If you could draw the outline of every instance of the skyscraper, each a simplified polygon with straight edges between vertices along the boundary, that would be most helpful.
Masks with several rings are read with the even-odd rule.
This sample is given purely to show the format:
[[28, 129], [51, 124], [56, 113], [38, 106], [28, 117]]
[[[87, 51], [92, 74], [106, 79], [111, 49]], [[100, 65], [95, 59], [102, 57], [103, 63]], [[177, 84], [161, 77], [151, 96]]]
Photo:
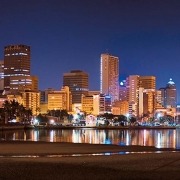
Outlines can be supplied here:
[[21, 45], [9, 45], [4, 47], [4, 89], [6, 90], [15, 91], [34, 90], [38, 91], [38, 78], [35, 76], [30, 76], [30, 46], [19, 44]]
[[177, 104], [177, 92], [175, 83], [173, 82], [171, 78], [170, 79], [165, 88], [161, 88], [158, 90], [160, 90], [162, 94], [162, 98], [163, 102], [162, 103], [165, 108], [171, 108], [171, 107], [175, 108]]
[[[142, 103], [149, 103], [149, 104], [146, 104], [148, 108], [145, 109], [151, 109], [151, 112], [153, 112], [154, 106], [154, 99], [149, 97], [151, 97], [154, 96], [156, 87], [156, 77], [154, 76], [144, 76], [134, 75], [130, 75], [127, 79], [127, 98], [129, 103], [132, 107], [132, 112], [133, 110], [134, 114], [138, 116], [144, 113], [145, 108], [145, 104]], [[145, 102], [145, 98], [147, 99]], [[150, 104], [150, 101], [151, 102], [151, 106]]]
[[9, 90], [10, 88], [10, 79], [11, 77], [24, 76], [30, 76], [30, 46], [24, 45], [9, 45], [4, 47], [4, 86], [5, 90]]
[[139, 82], [139, 75], [130, 75], [129, 78], [128, 76], [126, 80], [127, 84], [127, 99], [129, 103], [130, 109], [129, 107], [129, 112], [131, 115], [133, 111], [135, 115], [138, 115], [138, 98]]
[[141, 87], [145, 89], [151, 89], [155, 90], [156, 88], [156, 77], [154, 76], [139, 76], [139, 87]]
[[119, 100], [119, 58], [115, 56], [113, 56], [109, 54], [101, 54], [100, 67], [100, 92], [103, 94], [109, 95], [111, 97], [112, 101], [113, 102]]
[[70, 71], [70, 73], [64, 73], [63, 76], [63, 86], [68, 86], [71, 92], [72, 96], [72, 104], [79, 103], [81, 103], [81, 97], [83, 94], [86, 95], [88, 94], [89, 80], [88, 74], [87, 73], [80, 70], [74, 70]]

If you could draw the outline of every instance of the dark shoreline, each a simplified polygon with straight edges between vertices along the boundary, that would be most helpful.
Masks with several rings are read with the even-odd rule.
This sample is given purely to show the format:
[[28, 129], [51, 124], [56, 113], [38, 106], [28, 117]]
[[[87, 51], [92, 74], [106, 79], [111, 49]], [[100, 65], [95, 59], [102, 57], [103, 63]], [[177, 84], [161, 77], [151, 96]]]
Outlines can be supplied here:
[[64, 155], [69, 154], [83, 154], [100, 153], [104, 153], [133, 152], [147, 152], [145, 153], [152, 152], [150, 153], [157, 152], [180, 152], [180, 150], [172, 148], [157, 148], [153, 146], [148, 146], [132, 145], [124, 146], [109, 144], [98, 144], [78, 143], [58, 142], [30, 141], [16, 141], [10, 140], [12, 141], [0, 141], [0, 147], [1, 145], [0, 151], [0, 155], [10, 155], [8, 156], [15, 155], [44, 155], [53, 154], [55, 155], [60, 154]]
[[[63, 179], [70, 180], [74, 179], [81, 180], [93, 180], [91, 179], [100, 180], [139, 179], [150, 180], [154, 179], [159, 180], [159, 179], [168, 180], [179, 180], [180, 155], [179, 151], [174, 152], [169, 149], [164, 150], [163, 153], [156, 153], [157, 148], [153, 147], [131, 146], [127, 146], [123, 147], [115, 145], [103, 145], [64, 143], [38, 142], [10, 141], [0, 142], [0, 179], [6, 180], [10, 179], [27, 180], [56, 180]], [[105, 152], [131, 152], [133, 153], [118, 155], [92, 155], [95, 153], [102, 153]], [[73, 155], [71, 156], [48, 156], [49, 155], [58, 155], [56, 154]], [[75, 154], [80, 156], [72, 156]], [[26, 157], [22, 155], [30, 155]]]

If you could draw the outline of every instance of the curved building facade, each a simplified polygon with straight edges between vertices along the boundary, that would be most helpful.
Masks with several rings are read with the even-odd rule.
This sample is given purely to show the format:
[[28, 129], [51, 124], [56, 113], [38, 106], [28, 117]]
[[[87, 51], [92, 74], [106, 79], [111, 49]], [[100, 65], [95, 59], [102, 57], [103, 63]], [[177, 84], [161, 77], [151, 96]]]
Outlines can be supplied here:
[[9, 90], [10, 88], [10, 84], [11, 78], [15, 77], [24, 76], [30, 76], [30, 46], [24, 45], [9, 45], [4, 47], [4, 88], [5, 90]]

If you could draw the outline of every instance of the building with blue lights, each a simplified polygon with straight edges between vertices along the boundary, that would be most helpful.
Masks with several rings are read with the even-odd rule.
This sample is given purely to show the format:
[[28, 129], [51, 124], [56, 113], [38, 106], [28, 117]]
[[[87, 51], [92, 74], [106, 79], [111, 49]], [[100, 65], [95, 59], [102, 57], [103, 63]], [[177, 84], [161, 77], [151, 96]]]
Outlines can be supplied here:
[[175, 83], [173, 82], [171, 78], [170, 79], [165, 88], [160, 88], [160, 89], [162, 96], [162, 105], [166, 108], [176, 108], [177, 102], [177, 91]]

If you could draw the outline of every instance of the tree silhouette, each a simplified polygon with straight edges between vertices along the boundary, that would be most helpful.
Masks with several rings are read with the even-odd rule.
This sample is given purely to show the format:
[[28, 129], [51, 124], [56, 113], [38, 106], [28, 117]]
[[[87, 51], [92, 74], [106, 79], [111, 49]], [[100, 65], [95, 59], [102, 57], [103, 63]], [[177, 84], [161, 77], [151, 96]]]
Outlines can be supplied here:
[[8, 100], [4, 101], [4, 102], [2, 106], [4, 111], [2, 112], [1, 110], [1, 117], [4, 117], [4, 123], [7, 124], [8, 122], [9, 121], [15, 119], [21, 121], [19, 122], [24, 122], [25, 120], [29, 120], [30, 115], [32, 115], [32, 111], [30, 109], [26, 109], [23, 105], [14, 100], [9, 101]]

